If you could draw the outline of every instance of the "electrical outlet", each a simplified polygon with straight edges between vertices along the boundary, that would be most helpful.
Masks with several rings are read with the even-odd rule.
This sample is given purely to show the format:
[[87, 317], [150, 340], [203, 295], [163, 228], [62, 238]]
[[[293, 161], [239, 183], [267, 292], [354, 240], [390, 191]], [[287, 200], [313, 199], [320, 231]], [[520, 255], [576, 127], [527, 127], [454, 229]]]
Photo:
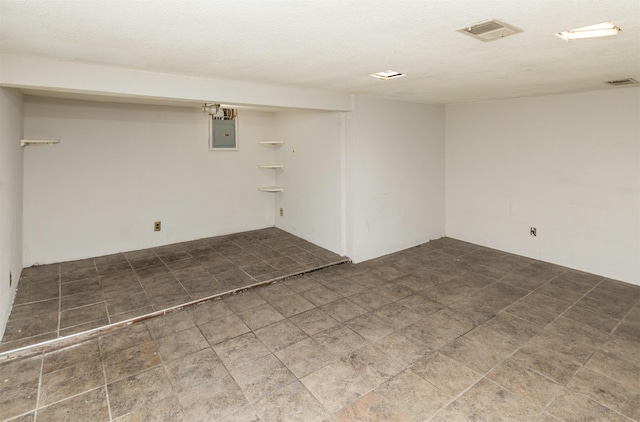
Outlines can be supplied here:
[[283, 210], [282, 206], [279, 210], [280, 217], [281, 216], [283, 216]]
[[537, 231], [536, 227], [531, 227], [530, 230], [530, 235], [536, 237], [537, 235]]
[[161, 231], [161, 221], [157, 221], [155, 222], [154, 223], [154, 231]]

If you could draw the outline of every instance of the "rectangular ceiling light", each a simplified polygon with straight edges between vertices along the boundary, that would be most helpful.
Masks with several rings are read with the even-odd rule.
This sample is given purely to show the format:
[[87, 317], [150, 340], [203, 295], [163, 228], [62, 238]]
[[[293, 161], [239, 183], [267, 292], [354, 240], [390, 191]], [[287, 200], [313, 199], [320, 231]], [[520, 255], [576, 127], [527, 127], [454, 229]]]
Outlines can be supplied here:
[[407, 75], [405, 74], [391, 70], [390, 70], [379, 72], [369, 75], [375, 78], [384, 79], [382, 80], [387, 80], [402, 77]]
[[557, 36], [567, 41], [577, 40], [582, 39], [600, 37], [617, 35], [621, 29], [610, 22], [606, 22], [598, 24], [584, 27], [560, 32], [555, 34]]

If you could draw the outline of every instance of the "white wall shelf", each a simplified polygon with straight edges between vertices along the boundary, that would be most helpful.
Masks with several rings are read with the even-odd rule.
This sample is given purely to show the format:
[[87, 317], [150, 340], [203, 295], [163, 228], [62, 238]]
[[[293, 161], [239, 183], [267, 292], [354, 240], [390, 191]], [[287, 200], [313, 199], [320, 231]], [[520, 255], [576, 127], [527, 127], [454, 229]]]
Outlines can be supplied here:
[[[276, 147], [284, 144], [285, 142], [281, 140], [276, 140], [272, 141], [263, 141], [257, 143], [261, 146], [272, 147]], [[258, 190], [264, 192], [284, 192], [284, 188], [277, 186], [266, 186], [264, 187], [258, 187]], [[264, 169], [274, 169], [272, 170], [280, 169], [284, 169], [284, 164], [277, 164], [266, 164], [258, 165], [259, 168]]]
[[22, 139], [20, 142], [20, 146], [23, 147], [29, 145], [51, 145], [60, 143], [60, 139]]
[[284, 188], [283, 187], [273, 186], [267, 186], [263, 187], [258, 187], [258, 190], [264, 192], [284, 192]]

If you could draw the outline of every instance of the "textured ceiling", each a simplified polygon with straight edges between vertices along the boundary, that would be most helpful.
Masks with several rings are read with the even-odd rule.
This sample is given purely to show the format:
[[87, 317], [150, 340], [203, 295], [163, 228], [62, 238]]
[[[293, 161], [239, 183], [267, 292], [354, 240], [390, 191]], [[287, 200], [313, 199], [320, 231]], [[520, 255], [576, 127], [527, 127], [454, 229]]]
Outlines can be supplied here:
[[[199, 0], [0, 0], [0, 54], [97, 64], [166, 73], [253, 82], [347, 94], [368, 94], [426, 103], [444, 103], [478, 101], [524, 96], [606, 89], [604, 81], [632, 77], [640, 81], [640, 0], [404, 0], [393, 2], [378, 0], [235, 0], [229, 1]], [[459, 28], [491, 18], [496, 18], [522, 29], [523, 33], [486, 43], [456, 32]], [[568, 42], [555, 37], [553, 33], [611, 20], [623, 30], [615, 37]], [[386, 81], [370, 78], [368, 74], [389, 69], [407, 73], [407, 77]]]

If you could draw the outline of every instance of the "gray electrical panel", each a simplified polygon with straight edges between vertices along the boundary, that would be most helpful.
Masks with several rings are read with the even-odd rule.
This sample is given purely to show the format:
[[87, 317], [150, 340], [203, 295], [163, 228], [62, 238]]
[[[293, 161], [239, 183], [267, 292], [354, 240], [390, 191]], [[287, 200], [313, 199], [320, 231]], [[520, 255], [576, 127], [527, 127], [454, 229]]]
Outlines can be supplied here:
[[222, 120], [212, 119], [212, 141], [209, 149], [237, 149], [236, 130], [236, 120]]

